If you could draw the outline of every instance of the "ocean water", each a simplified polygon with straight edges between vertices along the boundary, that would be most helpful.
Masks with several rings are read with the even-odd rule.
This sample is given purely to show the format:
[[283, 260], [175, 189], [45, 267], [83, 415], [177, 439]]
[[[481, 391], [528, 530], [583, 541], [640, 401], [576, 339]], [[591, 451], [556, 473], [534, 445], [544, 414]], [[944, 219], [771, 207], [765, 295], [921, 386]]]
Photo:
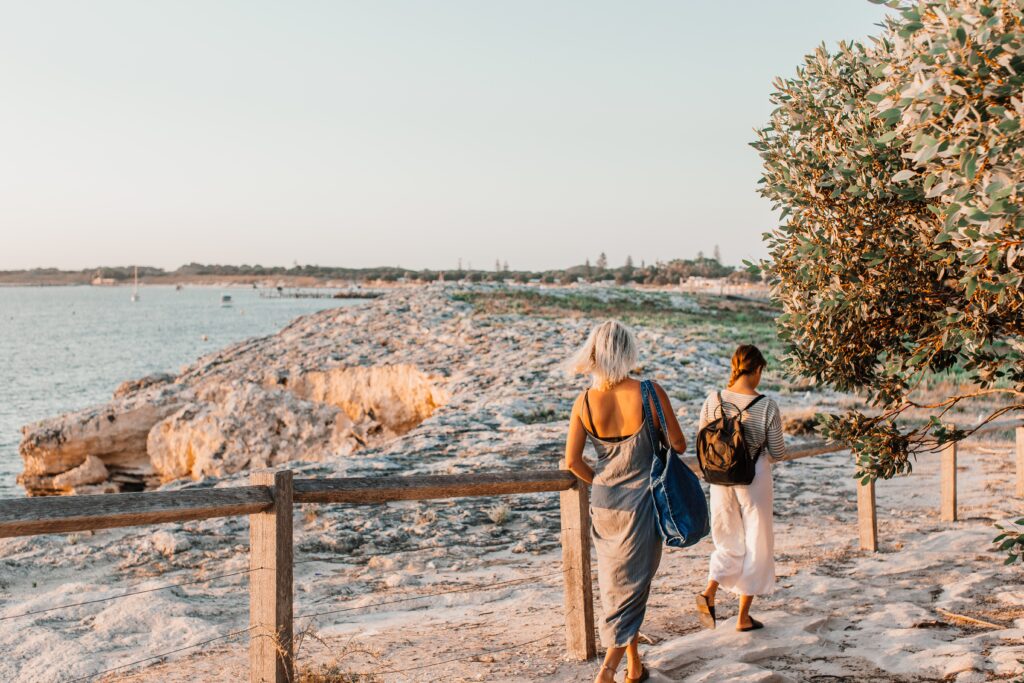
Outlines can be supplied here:
[[[175, 372], [200, 356], [246, 338], [274, 333], [299, 315], [327, 308], [360, 304], [359, 299], [263, 298], [252, 288], [175, 287], [140, 287], [140, 301], [131, 302], [131, 287], [0, 287], [0, 498], [24, 495], [14, 480], [22, 465], [18, 450], [21, 427], [27, 423], [108, 400], [119, 382], [159, 371]], [[234, 301], [230, 307], [221, 306], [221, 294], [229, 294]]]

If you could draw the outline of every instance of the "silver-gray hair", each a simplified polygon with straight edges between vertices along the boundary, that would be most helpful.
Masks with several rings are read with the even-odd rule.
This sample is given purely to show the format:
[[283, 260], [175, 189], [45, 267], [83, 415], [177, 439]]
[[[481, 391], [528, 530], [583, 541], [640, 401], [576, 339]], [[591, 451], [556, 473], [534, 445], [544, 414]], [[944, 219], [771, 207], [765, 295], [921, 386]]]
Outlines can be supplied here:
[[580, 374], [588, 374], [592, 376], [595, 387], [613, 385], [628, 377], [631, 370], [637, 366], [638, 352], [636, 337], [630, 328], [615, 320], [609, 320], [598, 325], [593, 329], [584, 345], [578, 350], [569, 363], [570, 371]]

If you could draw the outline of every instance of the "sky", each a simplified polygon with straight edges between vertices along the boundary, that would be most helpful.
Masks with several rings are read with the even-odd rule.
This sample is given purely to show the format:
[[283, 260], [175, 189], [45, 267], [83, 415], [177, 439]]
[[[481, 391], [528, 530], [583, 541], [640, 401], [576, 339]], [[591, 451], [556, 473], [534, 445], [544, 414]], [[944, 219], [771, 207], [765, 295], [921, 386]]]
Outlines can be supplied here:
[[816, 45], [875, 34], [885, 9], [864, 0], [611, 1], [607, 0], [284, 0], [0, 1], [0, 269], [140, 264], [171, 268], [188, 262], [277, 265], [308, 264], [362, 267], [453, 268], [458, 262], [490, 270], [498, 258], [514, 269], [564, 268], [606, 252], [610, 264], [710, 255], [717, 244], [726, 264], [766, 255], [760, 235], [775, 225], [771, 207], [756, 191], [761, 161], [749, 144], [769, 117], [772, 78], [790, 74]]

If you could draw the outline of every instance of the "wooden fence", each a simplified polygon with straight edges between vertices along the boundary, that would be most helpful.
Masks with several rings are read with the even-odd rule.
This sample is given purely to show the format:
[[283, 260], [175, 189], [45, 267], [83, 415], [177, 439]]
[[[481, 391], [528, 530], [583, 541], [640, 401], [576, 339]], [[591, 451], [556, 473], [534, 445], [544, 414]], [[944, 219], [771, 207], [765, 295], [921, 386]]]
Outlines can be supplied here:
[[[28, 498], [0, 500], [0, 538], [186, 521], [248, 514], [250, 521], [250, 681], [257, 683], [284, 683], [293, 680], [293, 504], [298, 503], [380, 504], [393, 501], [559, 492], [560, 499], [565, 628], [568, 654], [581, 661], [596, 657], [590, 541], [589, 491], [567, 470], [512, 471], [483, 474], [366, 478], [294, 479], [291, 471], [253, 471], [249, 486], [69, 497]], [[877, 551], [877, 521], [874, 484], [858, 486], [858, 522], [861, 548]], [[956, 521], [956, 444], [942, 451], [942, 519]], [[1016, 495], [1024, 495], [1024, 421], [993, 423], [982, 431], [1016, 429]], [[787, 461], [843, 450], [842, 446], [817, 443], [789, 451]], [[697, 470], [694, 456], [683, 458], [692, 469]]]

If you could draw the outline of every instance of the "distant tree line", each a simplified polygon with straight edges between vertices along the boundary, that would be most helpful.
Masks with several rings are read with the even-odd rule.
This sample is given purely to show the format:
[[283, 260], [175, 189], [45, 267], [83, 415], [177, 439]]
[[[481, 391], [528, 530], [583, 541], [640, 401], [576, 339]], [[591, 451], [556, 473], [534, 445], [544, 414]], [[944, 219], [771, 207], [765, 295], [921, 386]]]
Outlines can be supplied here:
[[[183, 279], [204, 277], [259, 278], [290, 277], [307, 277], [322, 280], [379, 281], [390, 282], [404, 281], [421, 282], [445, 281], [502, 282], [508, 280], [522, 283], [537, 282], [552, 284], [569, 284], [577, 282], [607, 282], [658, 285], [677, 284], [692, 277], [725, 278], [741, 281], [757, 279], [746, 271], [723, 265], [719, 260], [716, 246], [714, 258], [707, 258], [701, 252], [695, 259], [679, 259], [636, 265], [631, 257], [627, 257], [622, 266], [610, 267], [605, 253], [599, 254], [593, 264], [587, 258], [583, 264], [561, 269], [538, 271], [510, 269], [507, 261], [496, 260], [493, 270], [478, 270], [462, 267], [461, 258], [457, 268], [415, 270], [398, 267], [349, 268], [314, 265], [272, 266], [250, 265], [229, 265], [190, 263], [171, 271], [149, 266], [138, 266], [138, 277]], [[70, 279], [86, 282], [94, 278], [110, 279], [116, 282], [130, 282], [134, 276], [134, 266], [120, 266], [70, 271], [43, 269], [0, 272], [0, 279], [9, 281], [22, 274], [31, 279]]]

